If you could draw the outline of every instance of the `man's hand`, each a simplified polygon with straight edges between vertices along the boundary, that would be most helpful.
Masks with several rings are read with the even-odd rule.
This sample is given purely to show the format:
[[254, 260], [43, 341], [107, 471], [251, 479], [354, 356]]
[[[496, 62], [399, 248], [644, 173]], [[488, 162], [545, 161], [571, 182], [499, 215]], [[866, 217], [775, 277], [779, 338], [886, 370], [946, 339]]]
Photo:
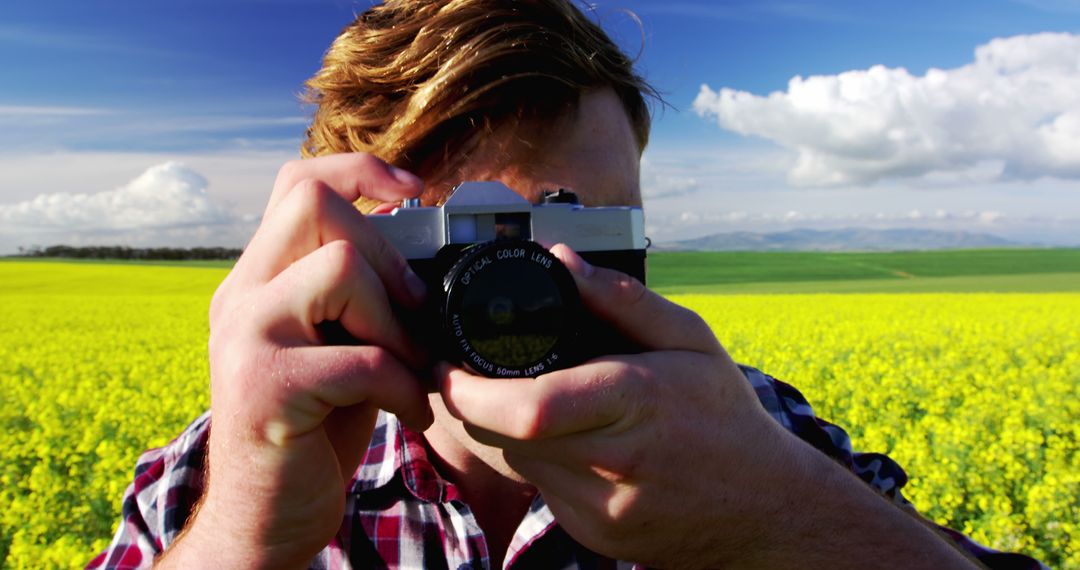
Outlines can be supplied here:
[[552, 250], [571, 270], [587, 307], [647, 351], [637, 355], [605, 357], [531, 379], [489, 379], [444, 364], [438, 374], [444, 402], [477, 441], [502, 448], [506, 462], [537, 487], [562, 527], [583, 544], [610, 557], [663, 567], [771, 567], [804, 566], [859, 567], [884, 555], [901, 557], [887, 560], [963, 566], [966, 562], [926, 528], [882, 499], [850, 473], [782, 428], [767, 415], [746, 379], [699, 316], [652, 293], [633, 278], [609, 269], [593, 268], [562, 244]]
[[[392, 315], [391, 300], [405, 307], [417, 307], [424, 294], [423, 286], [401, 257], [351, 204], [362, 195], [390, 202], [420, 194], [422, 181], [363, 153], [323, 157], [286, 164], [280, 171], [260, 228], [233, 270], [215, 293], [210, 310], [211, 410], [208, 485], [195, 517], [165, 561], [188, 567], [294, 566], [303, 566], [330, 541], [342, 522], [346, 486], [367, 449], [379, 407], [394, 413], [414, 429], [423, 430], [432, 422], [426, 392], [413, 372], [424, 360]], [[336, 320], [360, 346], [325, 346], [317, 324]]]

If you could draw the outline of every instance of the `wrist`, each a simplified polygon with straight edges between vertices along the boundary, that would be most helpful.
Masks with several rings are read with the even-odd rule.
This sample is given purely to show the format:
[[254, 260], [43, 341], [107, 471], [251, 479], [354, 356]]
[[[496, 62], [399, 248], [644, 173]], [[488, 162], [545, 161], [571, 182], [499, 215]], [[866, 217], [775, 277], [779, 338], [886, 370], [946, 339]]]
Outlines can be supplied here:
[[172, 569], [205, 567], [247, 569], [271, 569], [302, 568], [316, 554], [290, 545], [269, 543], [266, 536], [254, 525], [247, 524], [242, 513], [233, 512], [227, 507], [210, 500], [209, 496], [205, 496], [184, 529], [173, 543], [155, 563], [155, 568]]
[[249, 452], [235, 454], [250, 458], [246, 475], [240, 477], [212, 447], [209, 460], [210, 468], [204, 493], [180, 534], [168, 548], [158, 565], [164, 568], [208, 567], [266, 569], [304, 568], [330, 540], [340, 524], [344, 501], [340, 500], [338, 505], [322, 505], [318, 497], [305, 497], [301, 492], [297, 502], [282, 500], [283, 489], [269, 482], [281, 482], [279, 477], [253, 475], [275, 471], [273, 461]]
[[205, 502], [205, 495], [204, 499], [188, 521], [183, 530], [155, 563], [155, 569], [175, 569], [200, 567], [245, 568], [266, 568], [265, 560], [259, 559], [263, 551], [252, 541], [247, 541], [243, 535], [231, 529], [229, 524], [221, 524], [222, 517], [218, 516]]
[[783, 480], [772, 481], [771, 488], [779, 500], [772, 505], [786, 505], [780, 509], [769, 509], [769, 520], [759, 520], [759, 549], [748, 549], [745, 567], [783, 567], [795, 565], [862, 568], [886, 558], [901, 567], [932, 567], [969, 568], [969, 561], [949, 543], [911, 514], [905, 512], [831, 458], [785, 430], [781, 430], [785, 443], [779, 447], [786, 456], [773, 472], [783, 474]]

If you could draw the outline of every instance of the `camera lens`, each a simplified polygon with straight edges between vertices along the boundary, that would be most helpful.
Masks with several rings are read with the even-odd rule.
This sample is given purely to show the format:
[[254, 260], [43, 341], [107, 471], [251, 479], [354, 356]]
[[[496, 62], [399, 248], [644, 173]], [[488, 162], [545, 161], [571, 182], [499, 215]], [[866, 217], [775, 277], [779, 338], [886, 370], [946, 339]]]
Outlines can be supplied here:
[[572, 348], [581, 312], [579, 295], [569, 272], [551, 253], [532, 241], [516, 239], [499, 239], [466, 248], [443, 280], [446, 302], [443, 312], [444, 326], [454, 355], [479, 373], [495, 377], [530, 377], [570, 364], [568, 350]]

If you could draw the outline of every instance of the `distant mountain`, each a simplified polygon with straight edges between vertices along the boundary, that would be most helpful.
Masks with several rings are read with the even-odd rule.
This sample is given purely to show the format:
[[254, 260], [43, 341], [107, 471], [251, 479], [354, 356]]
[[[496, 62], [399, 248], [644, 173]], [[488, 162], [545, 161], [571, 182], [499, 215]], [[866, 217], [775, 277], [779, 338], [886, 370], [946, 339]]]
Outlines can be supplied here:
[[1007, 240], [990, 234], [913, 229], [886, 229], [847, 228], [835, 230], [798, 229], [776, 233], [763, 233], [745, 232], [719, 233], [699, 238], [656, 245], [657, 250], [688, 251], [878, 251], [1013, 247], [1029, 246], [1034, 245]]

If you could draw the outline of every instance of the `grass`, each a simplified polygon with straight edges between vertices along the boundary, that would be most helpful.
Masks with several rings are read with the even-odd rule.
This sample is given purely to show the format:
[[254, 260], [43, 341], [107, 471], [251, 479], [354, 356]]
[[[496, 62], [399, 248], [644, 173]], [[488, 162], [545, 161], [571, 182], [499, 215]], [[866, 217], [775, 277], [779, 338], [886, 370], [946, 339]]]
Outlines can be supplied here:
[[1072, 273], [1034, 273], [1030, 274], [930, 277], [903, 279], [876, 279], [820, 280], [681, 285], [652, 286], [654, 290], [663, 295], [692, 294], [712, 295], [717, 294], [793, 294], [816, 293], [1031, 293], [1080, 292], [1080, 272]]
[[1005, 249], [1001, 250], [962, 250], [874, 253], [761, 252], [661, 252], [650, 254], [648, 278], [650, 287], [664, 294], [692, 293], [940, 292], [980, 291], [993, 292], [1029, 292], [1080, 291], [1080, 249]]
[[[989, 249], [875, 253], [761, 252], [650, 252], [648, 263], [648, 281], [651, 288], [665, 295], [688, 293], [710, 294], [785, 293], [1026, 292], [1080, 292], [1080, 249]], [[0, 258], [0, 276], [9, 290], [39, 291], [39, 287], [76, 291], [108, 280], [112, 294], [157, 292], [163, 294], [191, 289], [189, 281], [205, 285], [210, 293], [235, 262], [227, 261], [172, 261], [76, 260]], [[163, 268], [151, 280], [115, 278], [146, 264]], [[56, 269], [56, 264], [84, 267], [59, 285], [45, 277]]]

